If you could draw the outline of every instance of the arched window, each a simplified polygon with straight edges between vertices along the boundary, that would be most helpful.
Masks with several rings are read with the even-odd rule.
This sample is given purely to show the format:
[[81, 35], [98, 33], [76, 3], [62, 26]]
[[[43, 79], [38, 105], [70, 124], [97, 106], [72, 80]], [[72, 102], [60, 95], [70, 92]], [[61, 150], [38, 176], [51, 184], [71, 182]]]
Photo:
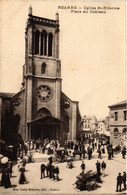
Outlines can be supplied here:
[[114, 129], [114, 133], [116, 136], [119, 132], [117, 128]]
[[46, 55], [47, 53], [47, 33], [44, 29], [41, 34], [41, 55]]
[[43, 33], [41, 33], [41, 55], [43, 55]]
[[53, 37], [52, 33], [49, 33], [48, 46], [48, 56], [52, 56], [52, 45]]
[[41, 73], [44, 74], [45, 74], [46, 70], [46, 65], [47, 64], [43, 63], [41, 69]]
[[36, 118], [44, 117], [48, 116], [52, 116], [50, 111], [44, 107], [40, 109], [39, 109], [36, 114]]
[[35, 54], [39, 54], [39, 34], [40, 34], [38, 30], [35, 32]]
[[124, 128], [123, 130], [123, 134], [127, 134], [127, 128]]

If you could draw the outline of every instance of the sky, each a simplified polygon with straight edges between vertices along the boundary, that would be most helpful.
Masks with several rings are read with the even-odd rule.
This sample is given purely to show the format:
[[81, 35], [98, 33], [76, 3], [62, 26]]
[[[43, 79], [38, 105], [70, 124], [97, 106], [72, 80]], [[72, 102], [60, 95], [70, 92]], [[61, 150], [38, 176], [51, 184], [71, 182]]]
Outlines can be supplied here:
[[[71, 99], [79, 102], [79, 107], [81, 115], [88, 115], [93, 114], [98, 118], [103, 118], [107, 116], [109, 112], [108, 106], [124, 100], [126, 97], [126, 93], [125, 86], [126, 88], [125, 53], [126, 49], [125, 44], [125, 1], [116, 1], [118, 2], [111, 1], [105, 2], [79, 1], [37, 0], [1, 0], [0, 3], [0, 92], [10, 92], [15, 93], [19, 91], [21, 87], [22, 77], [22, 66], [25, 61], [25, 41], [24, 36], [26, 23], [28, 16], [28, 9], [31, 4], [33, 11], [33, 15], [34, 15], [46, 18], [55, 19], [55, 13], [59, 12], [60, 32], [60, 53], [59, 57], [61, 61], [62, 75], [62, 91]], [[106, 13], [93, 13], [93, 10], [99, 11], [98, 7], [102, 8], [106, 6]], [[65, 9], [65, 6], [75, 6], [77, 9]], [[119, 7], [119, 9], [114, 9], [114, 7]], [[108, 9], [109, 7], [113, 7], [113, 9]]]

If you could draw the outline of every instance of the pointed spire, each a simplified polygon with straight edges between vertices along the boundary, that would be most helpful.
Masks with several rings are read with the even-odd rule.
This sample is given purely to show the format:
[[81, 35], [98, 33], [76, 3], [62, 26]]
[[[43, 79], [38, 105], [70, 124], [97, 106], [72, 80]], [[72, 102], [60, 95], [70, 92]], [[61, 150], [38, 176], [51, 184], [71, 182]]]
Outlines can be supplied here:
[[59, 16], [58, 11], [55, 16], [56, 16], [56, 21], [59, 22]]
[[27, 14], [32, 15], [32, 6], [30, 5], [29, 9], [29, 13]]

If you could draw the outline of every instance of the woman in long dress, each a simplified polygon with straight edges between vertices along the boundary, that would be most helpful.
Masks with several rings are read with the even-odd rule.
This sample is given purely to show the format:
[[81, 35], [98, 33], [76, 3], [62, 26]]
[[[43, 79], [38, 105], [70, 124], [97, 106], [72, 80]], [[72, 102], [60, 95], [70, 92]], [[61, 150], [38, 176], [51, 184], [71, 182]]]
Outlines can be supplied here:
[[2, 169], [2, 173], [1, 186], [5, 186], [3, 187], [7, 188], [11, 187], [10, 174], [9, 176], [10, 171], [8, 167], [8, 166], [7, 162], [6, 164], [4, 164]]
[[25, 167], [23, 165], [23, 161], [20, 165], [19, 170], [21, 172], [19, 180], [19, 184], [23, 184], [27, 182], [24, 174], [25, 170]]

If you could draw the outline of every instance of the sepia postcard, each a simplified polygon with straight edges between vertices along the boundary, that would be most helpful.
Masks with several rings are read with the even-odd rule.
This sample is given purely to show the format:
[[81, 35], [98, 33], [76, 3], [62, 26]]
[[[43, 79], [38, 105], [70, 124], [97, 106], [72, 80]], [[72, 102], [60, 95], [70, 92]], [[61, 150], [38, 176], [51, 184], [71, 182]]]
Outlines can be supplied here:
[[126, 0], [87, 0], [8, 0], [0, 0], [0, 194], [10, 194], [21, 195], [34, 194], [34, 195], [45, 194], [127, 194], [126, 170], [127, 116], [126, 69]]

